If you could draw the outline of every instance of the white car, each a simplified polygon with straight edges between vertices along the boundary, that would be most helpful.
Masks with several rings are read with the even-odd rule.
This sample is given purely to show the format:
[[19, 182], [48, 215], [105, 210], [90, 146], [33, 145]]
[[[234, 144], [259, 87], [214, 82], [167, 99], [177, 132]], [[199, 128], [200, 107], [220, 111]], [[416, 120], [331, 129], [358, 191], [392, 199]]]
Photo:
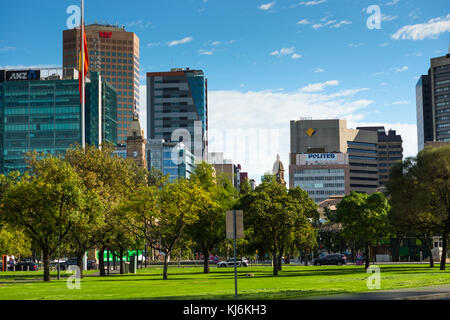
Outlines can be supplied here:
[[[231, 258], [226, 261], [222, 261], [218, 263], [218, 266], [219, 268], [224, 267], [234, 267], [234, 258]], [[238, 261], [236, 263], [237, 267], [242, 267], [240, 266], [247, 267], [248, 265], [248, 260], [245, 258], [240, 259], [242, 260], [236, 260]]]

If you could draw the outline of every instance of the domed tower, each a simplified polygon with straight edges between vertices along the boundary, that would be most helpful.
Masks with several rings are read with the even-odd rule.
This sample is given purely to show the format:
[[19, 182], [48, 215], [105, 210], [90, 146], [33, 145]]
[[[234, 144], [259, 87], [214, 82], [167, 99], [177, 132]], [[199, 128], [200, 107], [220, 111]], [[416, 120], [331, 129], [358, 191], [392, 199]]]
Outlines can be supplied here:
[[273, 174], [275, 175], [277, 182], [285, 186], [286, 186], [286, 182], [284, 178], [284, 173], [285, 171], [283, 163], [281, 162], [279, 154], [277, 154], [277, 159], [274, 164], [273, 167]]
[[133, 118], [133, 122], [131, 124], [129, 134], [127, 138], [126, 144], [127, 154], [127, 158], [133, 159], [136, 163], [138, 165], [142, 167], [147, 168], [146, 155], [145, 156], [146, 149], [146, 145], [147, 141], [144, 137], [144, 132], [141, 128], [139, 120], [136, 113]]

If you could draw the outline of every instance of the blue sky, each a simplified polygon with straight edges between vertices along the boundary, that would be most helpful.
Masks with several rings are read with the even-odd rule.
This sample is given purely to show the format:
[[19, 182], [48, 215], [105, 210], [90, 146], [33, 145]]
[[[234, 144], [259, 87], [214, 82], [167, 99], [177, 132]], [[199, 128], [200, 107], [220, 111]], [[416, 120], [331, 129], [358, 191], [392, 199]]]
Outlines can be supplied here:
[[[175, 67], [203, 69], [208, 76], [211, 151], [225, 151], [227, 157], [239, 162], [255, 179], [271, 168], [278, 152], [287, 167], [289, 150], [289, 121], [302, 117], [347, 119], [349, 128], [359, 125], [386, 125], [387, 129], [395, 129], [403, 135], [406, 157], [417, 153], [415, 98], [415, 85], [420, 74], [427, 72], [430, 58], [447, 54], [450, 43], [450, 2], [446, 0], [304, 0], [247, 1], [191, 0], [166, 1], [142, 0], [123, 1], [85, 0], [86, 20], [125, 25], [128, 31], [134, 31], [140, 39], [141, 83], [145, 87], [145, 73], [151, 71], [165, 71]], [[0, 67], [62, 65], [62, 31], [66, 28], [67, 6], [79, 4], [79, 0], [25, 1], [3, 1], [0, 37]], [[370, 16], [365, 10], [371, 5], [379, 6], [382, 16], [381, 29], [369, 29], [366, 23]], [[248, 137], [242, 141], [234, 138], [243, 135]]]

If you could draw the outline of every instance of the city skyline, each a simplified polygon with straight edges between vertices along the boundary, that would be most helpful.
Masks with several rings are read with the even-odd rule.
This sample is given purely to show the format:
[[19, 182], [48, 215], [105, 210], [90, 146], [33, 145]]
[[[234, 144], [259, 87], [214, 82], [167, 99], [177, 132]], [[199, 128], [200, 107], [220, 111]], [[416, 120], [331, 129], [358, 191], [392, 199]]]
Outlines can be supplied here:
[[[347, 119], [349, 127], [381, 125], [397, 131], [404, 139], [405, 157], [417, 154], [417, 141], [415, 99], [415, 86], [419, 76], [427, 73], [430, 59], [447, 54], [450, 25], [449, 4], [445, 1], [437, 1], [432, 7], [418, 1], [389, 0], [376, 2], [360, 1], [356, 4], [351, 1], [261, 1], [216, 3], [211, 0], [163, 3], [136, 1], [131, 6], [119, 2], [86, 1], [86, 23], [110, 23], [124, 25], [128, 31], [135, 32], [141, 41], [141, 92], [144, 92], [146, 72], [168, 71], [178, 67], [204, 70], [209, 80], [208, 98], [210, 126], [210, 151], [225, 151], [227, 157], [242, 165], [252, 178], [258, 178], [272, 167], [274, 154], [279, 153], [283, 162], [288, 164], [289, 144], [289, 120], [298, 120], [302, 117]], [[31, 29], [16, 19], [13, 13], [20, 9], [17, 3], [5, 3], [5, 22], [14, 32], [0, 36], [0, 55], [1, 67], [62, 66], [62, 30], [66, 29], [67, 14], [66, 9], [79, 1], [49, 1], [37, 4], [31, 1], [25, 1], [30, 10], [23, 12], [22, 19], [34, 19], [36, 25]], [[242, 156], [236, 147], [224, 146], [214, 140], [214, 130], [224, 132], [232, 129], [241, 130], [248, 129], [268, 135], [277, 130], [278, 139], [273, 149], [258, 157], [252, 155]], [[367, 22], [371, 15], [366, 12], [369, 5], [378, 5], [382, 13], [381, 29], [368, 29]], [[145, 95], [141, 96], [141, 119], [145, 119]], [[234, 140], [232, 132], [226, 139]]]

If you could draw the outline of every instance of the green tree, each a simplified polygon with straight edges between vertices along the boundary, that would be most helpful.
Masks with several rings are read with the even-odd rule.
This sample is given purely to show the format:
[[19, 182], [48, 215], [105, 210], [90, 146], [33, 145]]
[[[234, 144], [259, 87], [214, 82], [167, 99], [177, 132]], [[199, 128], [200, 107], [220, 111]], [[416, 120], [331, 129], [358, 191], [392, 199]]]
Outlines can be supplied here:
[[[443, 248], [440, 265], [440, 270], [445, 270], [447, 255], [448, 243], [448, 239], [450, 232], [450, 146], [438, 148], [425, 148], [414, 158], [403, 164], [401, 174], [398, 170], [393, 177], [390, 189], [396, 210], [407, 213], [415, 222], [418, 218], [424, 224], [420, 229], [424, 232], [430, 234], [437, 230], [442, 236]], [[396, 178], [405, 182], [414, 198], [410, 203], [406, 203], [411, 197], [406, 195], [403, 200], [396, 195], [394, 188], [396, 183]], [[431, 226], [435, 225], [436, 229]]]
[[[87, 145], [84, 150], [79, 146], [66, 151], [65, 160], [70, 163], [82, 180], [87, 190], [95, 193], [99, 196], [101, 209], [101, 215], [91, 217], [96, 223], [85, 239], [86, 243], [91, 243], [99, 249], [99, 260], [100, 276], [105, 276], [105, 272], [104, 253], [107, 248], [112, 249], [113, 244], [116, 248], [118, 243], [117, 233], [120, 223], [118, 223], [117, 211], [126, 199], [129, 191], [137, 188], [148, 183], [149, 176], [147, 170], [138, 166], [131, 159], [123, 159], [116, 155], [113, 156], [114, 147], [106, 142], [100, 149]], [[121, 238], [123, 243], [128, 241], [124, 238]]]
[[211, 202], [210, 197], [197, 184], [185, 179], [166, 184], [160, 188], [148, 186], [143, 186], [131, 193], [128, 200], [124, 202], [121, 211], [125, 211], [130, 213], [127, 223], [131, 230], [138, 233], [153, 248], [164, 253], [164, 259], [163, 278], [165, 281], [168, 277], [168, 268], [169, 260], [171, 255], [183, 239], [186, 239], [186, 227], [196, 222], [200, 211], [205, 205]]
[[249, 231], [252, 244], [249, 244], [261, 252], [267, 252], [272, 255], [273, 263], [273, 274], [277, 276], [280, 269], [281, 257], [284, 251], [288, 248], [290, 243], [306, 237], [309, 233], [311, 226], [311, 221], [307, 218], [314, 215], [314, 205], [304, 192], [300, 189], [293, 190], [288, 192], [285, 187], [277, 183], [272, 179], [266, 179], [253, 192], [245, 195], [239, 200], [239, 207], [244, 209], [245, 224]]
[[28, 159], [32, 174], [24, 174], [19, 181], [8, 188], [4, 194], [3, 200], [2, 214], [8, 223], [24, 230], [28, 237], [38, 243], [43, 254], [44, 270], [44, 281], [50, 281], [50, 257], [54, 256], [58, 248], [67, 238], [72, 227], [84, 205], [84, 189], [81, 181], [71, 166], [60, 159], [49, 156], [37, 161], [36, 153]]
[[426, 246], [430, 260], [430, 267], [433, 268], [434, 264], [432, 253], [433, 244], [432, 237], [438, 230], [438, 222], [430, 210], [432, 209], [427, 205], [422, 205], [428, 201], [424, 197], [425, 193], [421, 189], [421, 185], [415, 175], [415, 168], [416, 162], [415, 158], [408, 158], [402, 162], [397, 163], [391, 170], [389, 180], [387, 184], [387, 192], [390, 197], [390, 203], [392, 207], [388, 215], [390, 223], [392, 227], [392, 231], [396, 233], [397, 237], [406, 236], [413, 236], [419, 238]]
[[0, 254], [10, 255], [22, 257], [25, 256], [29, 256], [31, 253], [31, 241], [22, 230], [10, 226], [3, 222], [0, 226]]
[[390, 208], [387, 198], [383, 194], [378, 192], [371, 195], [370, 196], [364, 193], [359, 193], [353, 192], [347, 196], [337, 205], [336, 218], [338, 222], [342, 223], [342, 233], [345, 238], [351, 240], [359, 240], [364, 243], [365, 251], [365, 268], [367, 269], [370, 265], [370, 246], [372, 242], [388, 234], [388, 221], [387, 214]]
[[204, 162], [196, 167], [194, 174], [190, 176], [191, 181], [201, 188], [211, 201], [205, 202], [199, 213], [198, 220], [193, 224], [188, 227], [188, 232], [193, 240], [199, 245], [204, 256], [204, 273], [209, 273], [209, 257], [212, 249], [226, 238], [225, 221], [225, 217], [226, 211], [231, 209], [235, 203], [237, 198], [237, 190], [228, 182], [229, 180], [222, 176], [214, 177], [214, 170], [212, 166]]

